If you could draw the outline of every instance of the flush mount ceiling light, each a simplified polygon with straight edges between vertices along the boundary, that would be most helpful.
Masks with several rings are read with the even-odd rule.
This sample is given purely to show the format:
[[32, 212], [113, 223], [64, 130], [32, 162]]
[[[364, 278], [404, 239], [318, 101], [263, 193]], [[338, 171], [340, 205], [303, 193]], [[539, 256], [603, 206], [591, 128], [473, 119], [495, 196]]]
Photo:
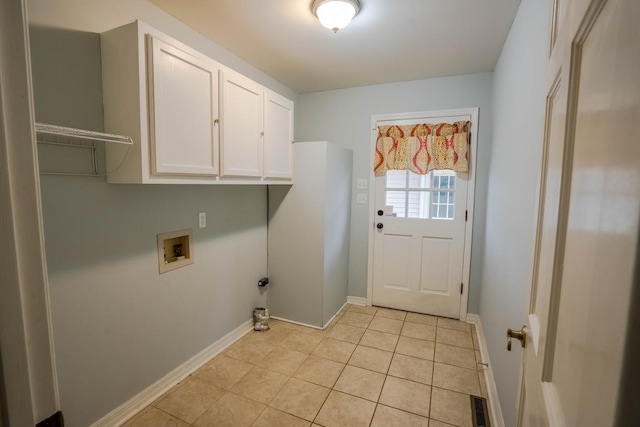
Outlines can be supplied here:
[[313, 13], [315, 14], [323, 26], [333, 31], [334, 33], [347, 26], [360, 10], [360, 4], [359, 0], [314, 0], [312, 6]]

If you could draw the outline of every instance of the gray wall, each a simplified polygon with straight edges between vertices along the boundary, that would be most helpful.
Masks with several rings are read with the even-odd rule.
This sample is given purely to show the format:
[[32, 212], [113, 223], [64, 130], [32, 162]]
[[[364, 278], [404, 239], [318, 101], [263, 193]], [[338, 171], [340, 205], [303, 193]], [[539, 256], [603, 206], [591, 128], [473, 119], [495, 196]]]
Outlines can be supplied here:
[[324, 281], [323, 316], [323, 326], [327, 324], [346, 303], [348, 294], [350, 205], [353, 156], [351, 151], [333, 144], [327, 144], [327, 161], [325, 185], [328, 190], [325, 199], [325, 205], [323, 225], [325, 239], [323, 264], [326, 273]]
[[489, 190], [487, 196], [486, 232], [483, 253], [480, 313], [506, 426], [515, 426], [521, 352], [517, 344], [511, 353], [506, 352], [505, 337], [507, 328], [518, 328], [524, 323], [530, 283], [535, 232], [536, 202], [542, 151], [545, 99], [544, 81], [548, 44], [550, 0], [523, 0], [500, 57], [494, 77], [493, 137], [489, 173]]
[[[56, 359], [62, 410], [69, 426], [86, 426], [133, 396], [250, 318], [253, 307], [263, 306], [266, 301], [256, 286], [257, 280], [266, 274], [266, 200], [264, 187], [243, 187], [108, 185], [102, 179], [66, 177], [43, 177], [41, 181], [45, 232]], [[185, 228], [193, 228], [195, 264], [159, 275], [156, 234]], [[207, 212], [208, 227], [197, 229], [197, 212]]]
[[296, 141], [327, 140], [351, 149], [354, 153], [351, 223], [349, 287], [349, 296], [365, 297], [367, 292], [367, 251], [369, 228], [369, 204], [357, 204], [355, 200], [357, 179], [370, 179], [370, 154], [373, 147], [371, 137], [371, 115], [475, 107], [479, 107], [479, 123], [476, 194], [469, 305], [469, 312], [477, 312], [478, 306], [481, 261], [479, 255], [484, 244], [485, 205], [491, 130], [491, 107], [492, 73], [478, 74], [405, 82], [305, 94], [300, 95], [296, 110]]
[[[297, 102], [297, 93], [262, 72], [246, 62], [169, 15], [146, 0], [112, 0], [108, 1], [94, 0], [29, 0], [27, 4], [29, 21], [30, 26], [42, 26], [94, 33], [100, 33], [139, 19], [174, 38], [213, 58], [217, 61], [235, 70], [292, 100]], [[68, 52], [56, 52], [64, 57]]]
[[[41, 184], [55, 351], [62, 411], [69, 426], [86, 426], [118, 406], [250, 318], [253, 307], [266, 304], [266, 297], [257, 289], [256, 280], [266, 274], [267, 205], [265, 187], [249, 186], [214, 187], [210, 186], [161, 186], [107, 185], [104, 178], [52, 176], [42, 175]], [[29, 5], [36, 116], [37, 121], [102, 131], [103, 121], [99, 33], [138, 18], [209, 55], [266, 86], [296, 101], [298, 95], [144, 1], [32, 0]], [[159, 276], [155, 234], [184, 228], [193, 228], [195, 264]], [[80, 160], [57, 147], [41, 151], [41, 164], [74, 169]], [[197, 229], [197, 212], [207, 212], [208, 227]]]
[[269, 189], [269, 270], [270, 280], [268, 300], [271, 315], [310, 325], [323, 326], [323, 298], [325, 276], [324, 259], [325, 244], [324, 215], [326, 193], [325, 182], [325, 168], [327, 164], [326, 147], [321, 144], [299, 144], [294, 146], [294, 166], [296, 170], [303, 169], [304, 173], [296, 173], [294, 186], [274, 186]]
[[270, 312], [274, 316], [322, 328], [339, 310], [347, 301], [349, 218], [349, 205], [352, 151], [327, 142], [309, 142], [294, 144], [294, 167], [296, 171], [295, 184], [291, 186], [272, 186], [269, 190], [269, 270], [270, 280], [268, 302]]

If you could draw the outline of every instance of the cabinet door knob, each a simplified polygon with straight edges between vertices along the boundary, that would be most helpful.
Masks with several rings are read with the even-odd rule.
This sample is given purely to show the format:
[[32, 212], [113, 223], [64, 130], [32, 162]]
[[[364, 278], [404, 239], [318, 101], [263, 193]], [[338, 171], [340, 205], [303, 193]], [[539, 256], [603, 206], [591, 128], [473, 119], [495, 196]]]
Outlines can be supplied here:
[[215, 119], [214, 120], [214, 124], [216, 124], [216, 126], [219, 122], [219, 119], [217, 118]]
[[381, 229], [383, 228], [383, 224], [381, 223], [377, 223], [376, 226], [377, 229]]
[[261, 132], [260, 135], [262, 137], [264, 137], [264, 132]]

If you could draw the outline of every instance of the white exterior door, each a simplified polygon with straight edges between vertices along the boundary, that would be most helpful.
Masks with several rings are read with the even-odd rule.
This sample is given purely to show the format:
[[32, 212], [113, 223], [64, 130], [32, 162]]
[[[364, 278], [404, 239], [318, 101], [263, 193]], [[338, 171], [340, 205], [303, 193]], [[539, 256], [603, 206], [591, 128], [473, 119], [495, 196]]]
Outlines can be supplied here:
[[640, 107], [640, 32], [637, 25], [640, 3], [635, 0], [575, 0], [571, 2], [557, 2], [552, 35], [552, 51], [548, 66], [548, 93], [544, 160], [540, 192], [539, 217], [523, 367], [519, 413], [519, 426], [613, 426], [615, 422], [623, 364], [629, 306], [636, 265], [640, 211], [640, 131], [637, 124]]
[[[455, 318], [461, 318], [461, 298], [464, 290], [465, 262], [465, 248], [467, 217], [467, 194], [470, 174], [457, 174], [451, 171], [433, 171], [426, 175], [417, 175], [408, 171], [388, 171], [385, 177], [375, 177], [374, 225], [372, 264], [372, 303], [376, 305]], [[471, 116], [425, 118], [388, 122], [383, 124], [397, 124], [434, 123], [462, 121], [472, 121]]]

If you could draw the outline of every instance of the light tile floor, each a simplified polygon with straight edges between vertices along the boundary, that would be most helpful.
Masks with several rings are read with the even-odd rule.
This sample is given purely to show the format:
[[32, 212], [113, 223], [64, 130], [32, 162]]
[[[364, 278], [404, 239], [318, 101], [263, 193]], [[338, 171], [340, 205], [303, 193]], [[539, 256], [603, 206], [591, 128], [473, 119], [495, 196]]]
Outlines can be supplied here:
[[472, 427], [470, 395], [487, 396], [477, 337], [474, 325], [454, 320], [382, 308], [347, 305], [326, 330], [322, 331], [275, 320], [270, 321], [271, 330], [264, 332], [251, 332], [172, 389], [124, 425], [130, 427], [150, 426], [157, 427], [172, 426], [221, 427], [225, 426], [284, 427], [310, 426], [423, 427]]

